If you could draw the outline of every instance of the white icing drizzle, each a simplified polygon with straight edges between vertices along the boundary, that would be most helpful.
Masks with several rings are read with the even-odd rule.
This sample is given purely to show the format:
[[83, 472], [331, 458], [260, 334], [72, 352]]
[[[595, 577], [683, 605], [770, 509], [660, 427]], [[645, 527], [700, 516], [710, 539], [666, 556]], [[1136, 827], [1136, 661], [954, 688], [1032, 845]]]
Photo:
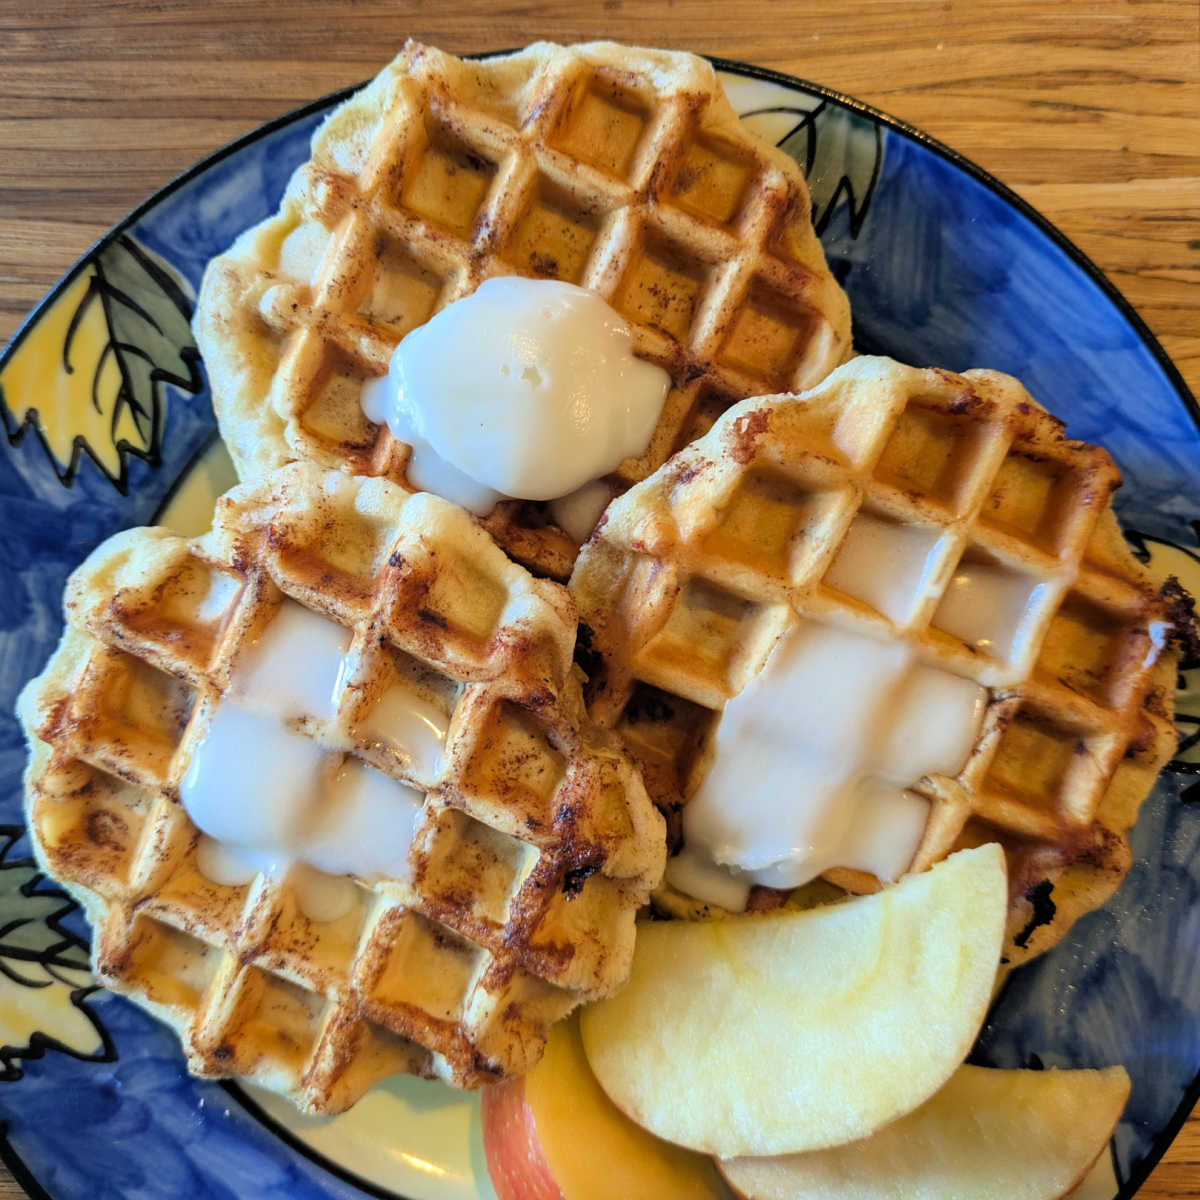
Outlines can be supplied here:
[[503, 497], [544, 501], [570, 499], [558, 510], [573, 527], [567, 531], [582, 541], [587, 511], [602, 511], [580, 497], [580, 490], [615, 469], [624, 458], [645, 451], [671, 385], [666, 370], [635, 357], [629, 324], [594, 292], [564, 282], [507, 277], [486, 280], [470, 295], [452, 303], [409, 333], [395, 348], [387, 376], [367, 382], [361, 393], [364, 415], [413, 447], [407, 474], [412, 485], [441, 495], [483, 516]]
[[711, 768], [684, 811], [685, 863], [674, 867], [672, 883], [703, 898], [713, 898], [719, 888], [696, 863], [720, 864], [742, 885], [797, 887], [833, 867], [852, 867], [891, 881], [908, 869], [927, 824], [929, 802], [909, 789], [925, 775], [959, 773], [978, 736], [987, 695], [981, 686], [918, 661], [908, 643], [886, 642], [805, 620], [782, 637], [761, 672], [726, 707], [716, 733]]

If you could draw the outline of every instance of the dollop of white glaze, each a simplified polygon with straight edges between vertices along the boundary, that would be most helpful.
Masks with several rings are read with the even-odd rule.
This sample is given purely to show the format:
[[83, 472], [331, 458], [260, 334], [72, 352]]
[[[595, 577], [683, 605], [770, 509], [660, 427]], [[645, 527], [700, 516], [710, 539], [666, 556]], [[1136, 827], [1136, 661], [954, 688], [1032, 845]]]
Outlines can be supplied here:
[[910, 789], [925, 775], [957, 775], [978, 737], [988, 693], [979, 685], [918, 661], [907, 642], [884, 642], [812, 621], [802, 621], [781, 638], [758, 675], [727, 705], [716, 732], [711, 767], [682, 814], [685, 849], [693, 854], [667, 876], [673, 884], [699, 898], [724, 903], [703, 864], [723, 866], [738, 883], [787, 888], [799, 886], [835, 866], [868, 871], [887, 882], [899, 877], [910, 866], [926, 827], [930, 803]]
[[[296, 726], [298, 722], [329, 722], [337, 715], [349, 670], [349, 632], [287, 599], [270, 622], [239, 654], [226, 695], [216, 703], [180, 786], [180, 801], [202, 835], [195, 850], [197, 867], [210, 881], [229, 886], [243, 886], [261, 874], [287, 883], [302, 910], [314, 921], [335, 921], [354, 904], [357, 892], [351, 879], [407, 881], [410, 873], [409, 851], [422, 810], [423, 794], [351, 756], [331, 750]], [[387, 745], [420, 780], [431, 783], [441, 769], [441, 750], [448, 723], [445, 712], [398, 681], [367, 714], [368, 735]]]
[[565, 282], [507, 277], [486, 280], [470, 295], [451, 304], [411, 332], [396, 346], [387, 375], [363, 386], [362, 404], [365, 415], [413, 447], [407, 475], [413, 487], [437, 493], [483, 516], [503, 497], [545, 501], [566, 497], [613, 470], [623, 459], [645, 450], [671, 384], [666, 370], [634, 357], [629, 324], [595, 293]]

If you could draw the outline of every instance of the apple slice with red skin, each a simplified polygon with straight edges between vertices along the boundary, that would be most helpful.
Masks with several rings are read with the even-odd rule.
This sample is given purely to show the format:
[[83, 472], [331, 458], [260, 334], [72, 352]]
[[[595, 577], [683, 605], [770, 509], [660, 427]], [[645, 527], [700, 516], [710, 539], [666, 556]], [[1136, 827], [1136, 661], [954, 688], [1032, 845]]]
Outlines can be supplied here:
[[648, 1200], [717, 1200], [730, 1196], [709, 1158], [663, 1142], [633, 1123], [612, 1104], [593, 1076], [583, 1052], [576, 1017], [552, 1028], [543, 1059], [528, 1075], [485, 1088], [481, 1095], [483, 1143], [489, 1174], [499, 1200], [610, 1200], [614, 1197]]
[[499, 1200], [566, 1200], [546, 1159], [533, 1110], [525, 1101], [525, 1079], [515, 1079], [488, 1087], [483, 1091], [481, 1103], [483, 1142], [489, 1175]]

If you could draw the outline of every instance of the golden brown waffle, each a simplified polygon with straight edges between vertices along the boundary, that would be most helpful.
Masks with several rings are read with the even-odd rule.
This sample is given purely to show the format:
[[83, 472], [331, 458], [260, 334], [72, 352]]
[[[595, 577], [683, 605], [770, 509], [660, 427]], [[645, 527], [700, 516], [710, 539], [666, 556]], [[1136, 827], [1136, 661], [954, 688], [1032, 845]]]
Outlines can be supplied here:
[[[161, 529], [128, 530], [104, 543], [71, 578], [66, 595], [67, 633], [44, 673], [25, 689], [18, 708], [34, 753], [26, 780], [26, 813], [40, 864], [83, 902], [93, 926], [96, 974], [177, 1029], [195, 1074], [245, 1077], [280, 1092], [312, 1112], [340, 1112], [382, 1076], [409, 1071], [468, 1087], [524, 1071], [539, 1057], [549, 1023], [624, 982], [631, 960], [635, 913], [661, 878], [665, 842], [662, 821], [616, 740], [587, 722], [572, 657], [574, 608], [561, 585], [535, 580], [507, 558], [465, 513], [437, 497], [410, 494], [390, 483], [294, 463], [257, 484], [239, 486], [218, 502], [212, 531], [190, 542]], [[198, 833], [179, 801], [179, 786], [242, 648], [271, 620], [285, 596], [350, 631], [349, 680], [333, 720], [301, 727], [334, 755], [351, 755], [426, 793], [410, 856], [411, 879], [355, 882], [355, 903], [336, 921], [310, 921], [297, 903], [291, 875], [230, 888], [209, 881], [197, 867]], [[415, 681], [451, 715], [442, 774], [434, 780], [364, 732], [371, 707], [395, 680]]]
[[[748, 399], [721, 418], [710, 432], [612, 504], [580, 554], [570, 585], [579, 605], [591, 714], [620, 733], [663, 811], [678, 810], [698, 784], [720, 708], [759, 670], [779, 635], [797, 620], [828, 622], [878, 638], [906, 638], [922, 661], [975, 681], [990, 691], [982, 732], [960, 776], [924, 778], [916, 789], [932, 801], [931, 816], [913, 866], [919, 870], [962, 846], [998, 839], [1008, 851], [1013, 903], [1006, 957], [1012, 965], [1050, 946], [1079, 914], [1103, 903], [1129, 867], [1126, 832], [1176, 740], [1172, 717], [1176, 651], [1154, 649], [1172, 629], [1159, 589], [1127, 551], [1109, 504], [1120, 475], [1105, 451], [1073, 440], [1011, 377], [988, 371], [919, 370], [879, 358], [858, 358], [804, 395]], [[859, 598], [834, 588], [826, 576], [863, 518], [922, 532], [938, 563], [908, 623], [898, 626]], [[1003, 657], [991, 657], [938, 627], [940, 597], [959, 563], [989, 565], [1028, 591], [1026, 624]], [[873, 877], [837, 869], [825, 877], [854, 891], [878, 886]], [[678, 894], [663, 893], [667, 906], [688, 906]]]
[[[277, 215], [248, 231], [205, 272], [195, 323], [222, 432], [243, 480], [296, 458], [404, 482], [408, 448], [361, 415], [362, 382], [383, 374], [402, 335], [491, 276], [515, 274], [568, 280], [595, 290], [632, 323], [635, 353], [668, 369], [674, 384], [645, 454], [622, 462], [609, 480], [617, 491], [642, 478], [742, 397], [815, 385], [850, 353], [849, 305], [830, 273], [811, 225], [809, 192], [795, 162], [741, 127], [707, 62], [690, 55], [596, 43], [566, 48], [541, 42], [511, 56], [469, 63], [412, 42], [371, 84], [335, 111], [313, 138], [312, 159], [295, 173]], [[577, 549], [573, 541], [550, 523], [545, 506], [513, 501], [500, 504], [486, 524], [510, 554], [538, 570], [566, 579]]]

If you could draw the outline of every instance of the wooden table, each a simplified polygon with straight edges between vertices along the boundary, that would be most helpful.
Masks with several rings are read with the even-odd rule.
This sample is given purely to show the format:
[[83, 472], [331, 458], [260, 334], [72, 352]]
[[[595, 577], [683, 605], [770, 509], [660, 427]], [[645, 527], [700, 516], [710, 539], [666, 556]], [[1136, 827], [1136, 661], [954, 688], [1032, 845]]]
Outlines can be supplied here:
[[[1088, 4], [1045, 0], [882, 0], [854, 5], [843, 0], [616, 0], [497, 4], [496, 0], [336, 3], [305, 0], [193, 3], [176, 0], [0, 0], [0, 346], [26, 312], [85, 249], [132, 206], [194, 160], [270, 117], [373, 74], [409, 34], [455, 52], [522, 45], [538, 36], [563, 41], [601, 37], [709, 52], [766, 65], [840, 89], [911, 122], [972, 158], [1036, 206], [1101, 267], [1146, 320], [1195, 393], [1200, 389], [1200, 10], [1194, 0], [1092, 0]], [[1192, 1118], [1141, 1194], [1147, 1200], [1200, 1197], [1200, 1122]], [[20, 1193], [5, 1176], [0, 1197]]]

